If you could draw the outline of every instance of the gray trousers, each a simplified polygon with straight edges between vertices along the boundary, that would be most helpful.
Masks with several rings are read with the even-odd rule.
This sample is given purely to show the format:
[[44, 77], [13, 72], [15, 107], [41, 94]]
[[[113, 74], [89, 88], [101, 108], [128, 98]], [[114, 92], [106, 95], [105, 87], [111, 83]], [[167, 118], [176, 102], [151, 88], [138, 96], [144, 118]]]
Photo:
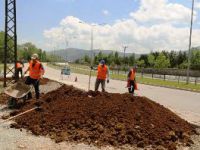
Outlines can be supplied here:
[[95, 91], [98, 91], [99, 85], [100, 84], [101, 84], [102, 90], [102, 92], [105, 92], [105, 80], [101, 79], [96, 79], [95, 86]]

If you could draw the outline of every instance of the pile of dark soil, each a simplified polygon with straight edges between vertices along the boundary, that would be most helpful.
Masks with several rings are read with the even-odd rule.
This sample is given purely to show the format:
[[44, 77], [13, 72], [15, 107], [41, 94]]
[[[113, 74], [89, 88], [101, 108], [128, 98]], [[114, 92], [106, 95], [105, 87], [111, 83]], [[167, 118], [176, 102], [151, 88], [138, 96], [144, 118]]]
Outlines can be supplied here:
[[7, 104], [7, 103], [9, 96], [5, 95], [7, 94], [1, 93], [0, 94], [0, 104], [4, 104], [3, 105]]
[[[82, 142], [90, 144], [94, 144], [99, 146], [106, 145], [120, 146], [126, 144], [134, 146], [143, 147], [151, 145], [155, 148], [158, 147], [164, 147], [168, 149], [176, 149], [176, 146], [179, 142], [188, 146], [192, 144], [190, 136], [196, 133], [195, 127], [185, 121], [169, 110], [158, 104], [144, 97], [134, 97], [128, 94], [116, 94], [93, 92], [84, 92], [73, 87], [65, 85], [58, 89], [43, 96], [39, 102], [42, 108], [42, 111], [34, 111], [21, 117], [16, 120], [16, 124], [11, 127], [18, 128], [25, 128], [33, 132], [33, 134], [38, 135], [49, 136], [57, 142], [65, 141]], [[25, 111], [34, 107], [35, 99], [23, 107], [18, 113]]]

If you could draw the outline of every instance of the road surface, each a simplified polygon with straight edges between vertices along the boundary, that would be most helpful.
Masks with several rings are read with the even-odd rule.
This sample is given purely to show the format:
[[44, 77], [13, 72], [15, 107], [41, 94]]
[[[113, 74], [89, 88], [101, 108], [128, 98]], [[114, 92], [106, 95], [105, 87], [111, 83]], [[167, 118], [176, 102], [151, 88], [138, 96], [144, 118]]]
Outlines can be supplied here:
[[[170, 109], [188, 121], [198, 125], [200, 125], [200, 93], [197, 93], [188, 91], [173, 89], [161, 87], [152, 86], [140, 84], [138, 85], [139, 89], [136, 93], [138, 95], [147, 97], [161, 104]], [[66, 84], [75, 86], [76, 87], [84, 90], [88, 90], [88, 85], [89, 77], [86, 75], [79, 74], [73, 73], [68, 77], [69, 76], [65, 76], [62, 80], [60, 73], [61, 75], [61, 71], [59, 70], [54, 69], [45, 65], [45, 68], [46, 72], [44, 77], [61, 82]], [[127, 92], [126, 83], [125, 81], [114, 80], [110, 80], [110, 83], [106, 85], [106, 89], [108, 92], [115, 93], [123, 93]], [[95, 78], [96, 77], [92, 77], [91, 80], [91, 90], [94, 90]], [[75, 77], [77, 77], [78, 81], [74, 82], [75, 81]]]

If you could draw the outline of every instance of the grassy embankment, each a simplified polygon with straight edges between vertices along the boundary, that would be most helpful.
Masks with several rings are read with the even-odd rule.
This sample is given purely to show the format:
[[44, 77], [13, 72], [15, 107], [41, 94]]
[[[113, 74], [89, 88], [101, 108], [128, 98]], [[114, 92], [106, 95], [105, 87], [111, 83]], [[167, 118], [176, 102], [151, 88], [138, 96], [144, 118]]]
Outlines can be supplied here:
[[[200, 84], [195, 85], [194, 83], [187, 84], [184, 82], [179, 82], [179, 83], [176, 81], [171, 81], [160, 79], [154, 79], [150, 78], [142, 77], [138, 75], [137, 77], [137, 81], [142, 84], [146, 84], [155, 86], [159, 86], [164, 87], [173, 88], [185, 90], [200, 92]], [[71, 72], [81, 74], [89, 75], [90, 71], [90, 68], [88, 66], [76, 64], [70, 64], [71, 70]], [[126, 76], [125, 74], [111, 74], [110, 77], [112, 79], [120, 80], [124, 80], [125, 81], [127, 77]], [[60, 69], [63, 67], [61, 66], [50, 64], [47, 65], [56, 69]], [[92, 76], [94, 76], [96, 75], [96, 71], [92, 71]]]

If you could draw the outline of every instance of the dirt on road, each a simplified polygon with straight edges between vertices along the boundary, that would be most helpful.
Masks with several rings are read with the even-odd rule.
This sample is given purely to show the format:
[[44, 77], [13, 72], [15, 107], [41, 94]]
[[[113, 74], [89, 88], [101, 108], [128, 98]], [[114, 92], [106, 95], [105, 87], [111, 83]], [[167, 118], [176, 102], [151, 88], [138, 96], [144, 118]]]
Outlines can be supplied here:
[[[56, 90], [45, 94], [37, 104], [40, 104], [42, 109], [39, 111], [34, 111], [15, 120], [17, 124], [14, 124], [10, 127], [23, 128], [32, 131], [33, 134], [38, 135], [48, 136], [58, 142], [66, 141], [81, 142], [102, 146], [106, 145], [121, 146], [126, 144], [143, 148], [152, 144], [152, 149], [159, 147], [159, 148], [176, 149], [176, 146], [180, 143], [185, 146], [190, 146], [193, 142], [190, 137], [195, 134], [196, 134], [195, 127], [179, 117], [169, 110], [145, 97], [134, 97], [128, 94], [116, 94], [93, 92], [85, 92], [70, 86], [65, 85]], [[35, 107], [36, 100], [31, 100], [18, 111], [14, 115], [32, 108]]]

